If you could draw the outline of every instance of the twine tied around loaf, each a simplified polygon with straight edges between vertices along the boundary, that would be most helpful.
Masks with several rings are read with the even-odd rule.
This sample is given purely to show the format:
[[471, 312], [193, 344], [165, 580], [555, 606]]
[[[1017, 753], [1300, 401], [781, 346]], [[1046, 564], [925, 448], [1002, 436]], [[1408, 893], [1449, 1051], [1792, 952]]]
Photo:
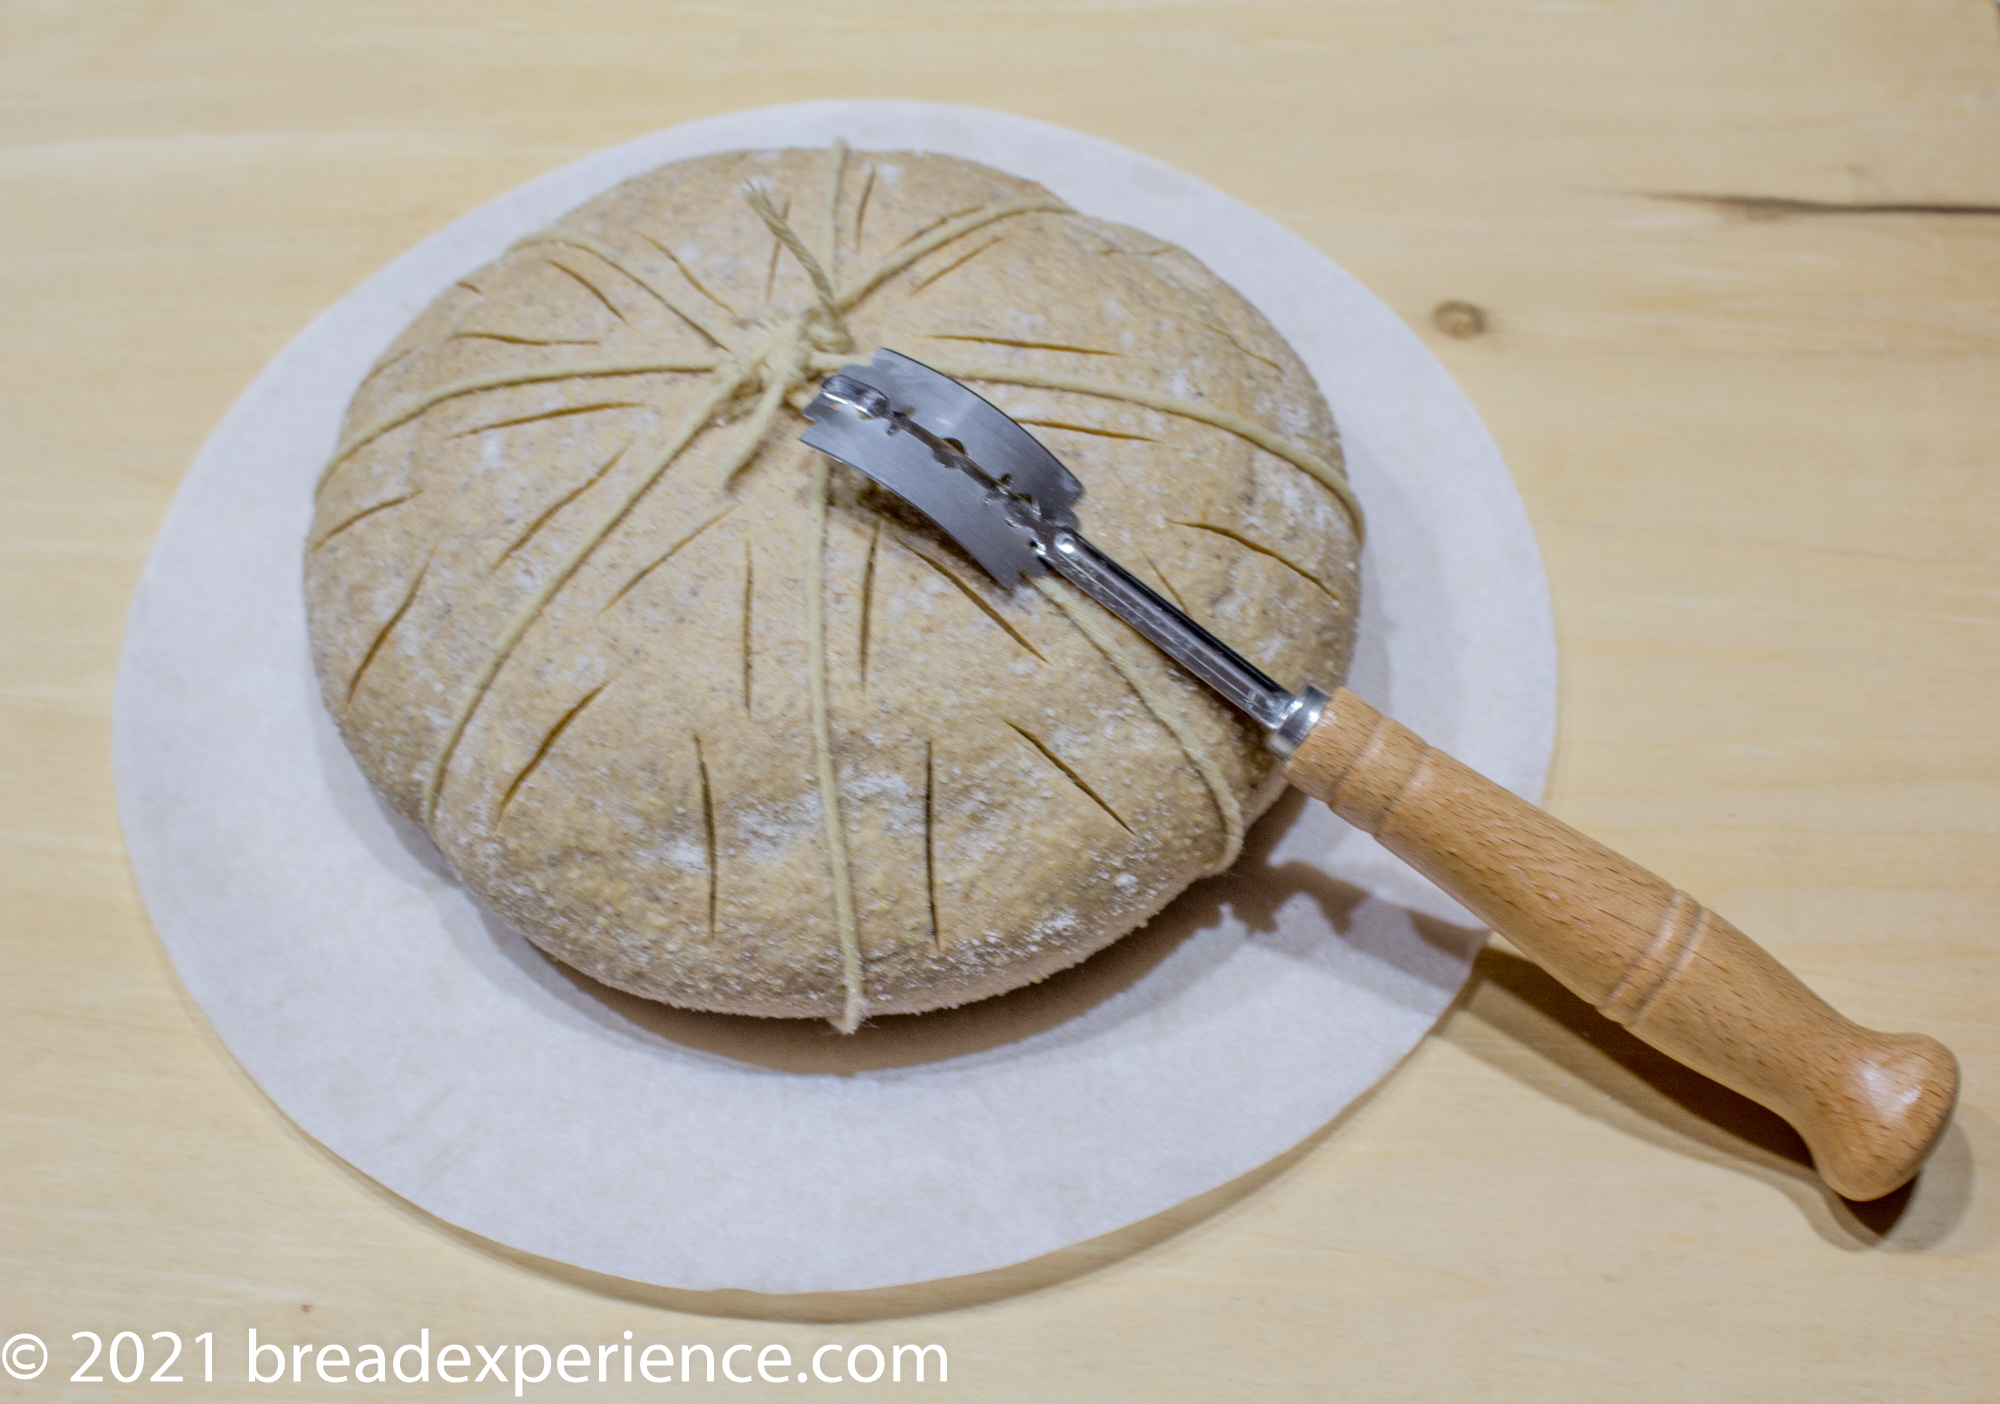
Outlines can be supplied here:
[[[588, 233], [559, 227], [529, 235], [512, 247], [569, 246], [591, 253], [645, 290], [707, 342], [710, 350], [655, 359], [558, 364], [463, 378], [414, 398], [360, 428], [339, 444], [321, 474], [314, 495], [363, 448], [448, 401], [497, 389], [564, 381], [675, 373], [707, 375], [709, 392], [658, 443], [652, 461], [600, 515], [509, 621], [453, 715], [427, 773], [420, 807], [427, 823], [434, 817], [458, 742], [523, 636], [581, 566], [703, 431], [740, 424], [718, 470], [724, 490], [757, 456], [786, 405], [799, 410], [814, 394], [818, 378], [852, 360], [856, 344], [845, 315], [889, 279], [928, 254], [997, 221], [1032, 213], [1075, 215], [1064, 202], [1045, 196], [998, 202], [948, 220], [894, 250], [843, 287], [837, 284], [838, 208], [849, 147], [837, 140], [828, 155], [821, 248], [811, 250], [761, 184], [745, 185], [738, 194], [805, 273], [814, 293], [811, 304], [772, 315], [747, 330], [725, 326], [617, 248]], [[826, 522], [832, 483], [829, 460], [815, 453], [810, 458], [806, 623], [811, 723], [843, 984], [842, 1013], [831, 1021], [842, 1033], [857, 1029], [868, 1009], [827, 698], [824, 608]], [[1032, 388], [1126, 402], [1226, 431], [1299, 468], [1329, 490], [1350, 518], [1358, 542], [1363, 528], [1361, 508], [1341, 471], [1304, 447], [1254, 422], [1207, 404], [1115, 382], [1001, 366], [932, 359], [926, 363], [959, 380]], [[1213, 799], [1221, 841], [1209, 872], [1230, 867], [1242, 848], [1243, 810], [1220, 762], [1165, 694], [1118, 643], [1100, 607], [1054, 576], [1033, 583], [1114, 669], [1175, 741]]]

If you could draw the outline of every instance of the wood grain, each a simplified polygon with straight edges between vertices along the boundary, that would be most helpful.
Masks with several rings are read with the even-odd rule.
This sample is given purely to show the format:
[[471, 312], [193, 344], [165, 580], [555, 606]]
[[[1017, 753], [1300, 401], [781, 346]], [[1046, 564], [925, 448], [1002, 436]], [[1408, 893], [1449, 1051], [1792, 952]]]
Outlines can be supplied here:
[[[955, 1399], [1295, 1399], [1985, 1401], [2000, 1370], [2000, 1109], [2000, 567], [1999, 245], [1990, 216], [1692, 203], [1674, 194], [1882, 206], [2000, 204], [2000, 17], [1989, 0], [1401, 0], [955, 4], [530, 0], [45, 5], [0, 3], [0, 679], [0, 1331], [258, 1330], [274, 1340], [616, 1341], [624, 1329], [689, 1341], [939, 1340], [950, 1348]], [[1661, 1057], [1496, 942], [1459, 1007], [1370, 1100], [1267, 1171], [1133, 1229], [984, 1278], [809, 1301], [648, 1292], [527, 1262], [443, 1229], [327, 1158], [261, 1098], [184, 997], [129, 886], [109, 781], [108, 714], [126, 603], [177, 481], [207, 432], [271, 355], [360, 279], [466, 210], [563, 161], [654, 128], [744, 106], [829, 96], [906, 97], [1003, 107], [1121, 142], [1204, 178], [1293, 228], [1383, 296], [1443, 360], [1492, 430], [1522, 488], [1551, 576], [1562, 650], [1562, 720], [1549, 810], [1726, 909], [1833, 1004], [1870, 1026], [1926, 1029], [1959, 1054], [1966, 1079], [1954, 1122], [1915, 1184], [1871, 1207], [1832, 1196], [1780, 1119]], [[1483, 331], [1459, 338], [1432, 319], [1450, 301], [1478, 307]], [[57, 1400], [83, 1391], [47, 1380], [0, 1395]], [[276, 1398], [235, 1377], [202, 1398]], [[286, 1399], [351, 1395], [307, 1380]]]
[[1855, 1200], [1877, 1200], [1910, 1181], [1942, 1135], [1957, 1095], [1958, 1067], [1950, 1051], [1926, 1035], [1878, 1033], [1843, 1018], [1758, 945], [1686, 893], [1479, 775], [1341, 687], [1286, 766], [1287, 780], [1378, 840], [1545, 967], [1571, 991], [1654, 1047], [1783, 1116], [1803, 1135], [1821, 1175], [1836, 1192]]

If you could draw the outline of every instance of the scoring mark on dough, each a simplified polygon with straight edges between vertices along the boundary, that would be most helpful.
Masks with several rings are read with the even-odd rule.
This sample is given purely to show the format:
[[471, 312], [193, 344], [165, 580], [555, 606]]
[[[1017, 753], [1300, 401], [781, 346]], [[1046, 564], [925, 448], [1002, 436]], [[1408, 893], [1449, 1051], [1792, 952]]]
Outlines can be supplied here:
[[1187, 601], [1180, 591], [1153, 558], [1141, 547], [1139, 554], [1169, 595], [1184, 614], [1191, 614]]
[[909, 290], [911, 295], [924, 290], [944, 277], [1005, 240], [1006, 236], [1002, 235], [979, 246], [949, 263], [935, 273], [929, 275], [914, 283]]
[[881, 521], [877, 519], [871, 534], [862, 572], [858, 652], [858, 678], [862, 692], [866, 692], [876, 563], [882, 528]]
[[1106, 630], [1101, 620], [1113, 617], [1093, 602], [1087, 605], [1079, 591], [1052, 574], [1032, 577], [1036, 588], [1059, 609], [1117, 671], [1159, 723], [1168, 730], [1210, 790], [1221, 824], [1223, 845], [1209, 871], [1218, 873], [1233, 863], [1241, 848], [1244, 826], [1240, 803], [1228, 778], [1208, 746], [1193, 732], [1168, 698], [1146, 676]]
[[362, 681], [386, 640], [411, 607], [422, 587], [435, 553], [434, 547], [432, 554], [426, 558], [407, 594], [374, 638], [351, 679], [344, 701], [350, 707]]
[[713, 937], [716, 927], [718, 891], [718, 867], [714, 810], [709, 774], [700, 738], [697, 733], [693, 738], [696, 759], [708, 881], [707, 906], [707, 920], [709, 936]]
[[876, 180], [877, 168], [871, 164], [867, 169], [864, 183], [857, 207], [855, 219], [853, 241], [856, 252], [860, 252], [863, 240], [865, 218]]
[[455, 438], [471, 436], [531, 423], [543, 422], [578, 415], [625, 408], [650, 408], [643, 402], [631, 402], [611, 401], [540, 411], [458, 431], [448, 437]]
[[709, 289], [671, 248], [641, 231], [635, 231], [637, 236], [666, 256], [697, 293], [733, 317], [741, 316], [734, 306]]
[[1054, 343], [970, 333], [962, 334], [938, 333], [925, 335], [927, 339], [984, 344], [1019, 349], [1044, 350], [1102, 357], [1120, 357], [1123, 353], [1062, 343]]
[[547, 265], [566, 275], [584, 288], [620, 322], [629, 325], [628, 321], [604, 291], [582, 273], [558, 259], [548, 258]]
[[318, 550], [334, 538], [363, 520], [377, 513], [405, 503], [418, 496], [421, 489], [406, 492], [400, 496], [376, 503], [360, 510], [324, 534], [309, 549]]
[[946, 579], [983, 614], [1037, 660], [1047, 662], [1046, 656], [1012, 624], [973, 586], [947, 567], [899, 536], [898, 543], [914, 556]]
[[638, 572], [601, 607], [600, 613], [608, 611], [652, 573], [669, 562], [680, 551], [735, 510], [735, 504], [713, 515], [692, 531], [670, 546], [668, 550]]
[[1235, 528], [1204, 522], [1167, 519], [1170, 524], [1217, 535], [1232, 541], [1254, 553], [1271, 559], [1311, 583], [1337, 605], [1341, 603], [1338, 595], [1315, 575], [1276, 550], [1251, 538]]
[[938, 910], [936, 885], [935, 842], [935, 791], [934, 742], [928, 737], [925, 742], [924, 848], [927, 900], [934, 949], [942, 952], [943, 946]]
[[486, 331], [466, 331], [453, 334], [447, 341], [468, 340], [488, 340], [513, 345], [535, 346], [600, 345], [599, 339], [539, 338], [510, 333]]
[[1191, 319], [1201, 326], [1221, 336], [1241, 353], [1259, 362], [1282, 375], [1283, 367], [1275, 360], [1259, 353], [1245, 344], [1224, 326], [1199, 319]]
[[513, 798], [527, 780], [542, 763], [564, 732], [575, 720], [604, 690], [608, 683], [602, 683], [587, 693], [566, 712], [546, 734], [528, 762], [508, 786], [496, 811], [493, 823], [496, 830], [503, 821]]
[[1112, 806], [1045, 742], [1029, 730], [1006, 718], [1001, 718], [1003, 722], [1067, 778], [1078, 789], [1128, 833], [1132, 829]]
[[517, 537], [495, 561], [489, 572], [496, 570], [532, 539], [555, 514], [575, 500], [604, 477], [622, 458], [634, 441], [628, 441], [581, 483], [556, 501], [535, 518], [533, 522]]
[[[768, 268], [765, 294], [767, 311], [772, 304], [775, 291], [775, 275], [784, 246], [783, 242], [774, 234]], [[780, 219], [788, 219], [791, 202], [788, 194], [783, 204], [776, 207], [776, 212]]]
[[1158, 443], [1157, 439], [1145, 435], [1072, 422], [1029, 418], [1016, 416], [1017, 422], [1025, 425], [1064, 430], [1114, 439], [1152, 443]]
[[376, 364], [363, 379], [362, 385], [366, 386], [390, 369], [429, 347], [425, 344], [419, 343], [407, 347]]
[[974, 205], [939, 216], [913, 232], [897, 245], [895, 251], [901, 251], [907, 249], [929, 234], [940, 229], [956, 220], [978, 212], [987, 207]]

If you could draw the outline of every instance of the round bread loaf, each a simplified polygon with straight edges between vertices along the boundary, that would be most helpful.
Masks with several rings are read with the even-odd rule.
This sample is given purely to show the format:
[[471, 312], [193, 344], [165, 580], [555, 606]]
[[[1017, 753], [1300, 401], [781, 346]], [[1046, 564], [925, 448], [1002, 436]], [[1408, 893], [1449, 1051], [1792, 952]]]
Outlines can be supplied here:
[[358, 390], [321, 485], [304, 565], [312, 647], [327, 707], [372, 783], [430, 834], [467, 886], [548, 952], [596, 979], [646, 997], [707, 1010], [834, 1020], [955, 1005], [1033, 981], [1097, 951], [1236, 854], [1243, 828], [1282, 787], [1261, 734], [1133, 632], [1053, 576], [1006, 592], [908, 506], [800, 444], [801, 408], [826, 372], [886, 345], [965, 380], [1040, 436], [1086, 486], [1078, 517], [1091, 539], [1284, 684], [1342, 678], [1356, 626], [1358, 527], [1330, 414], [1304, 365], [1258, 313], [1190, 255], [1157, 239], [1071, 211], [1036, 185], [954, 157], [835, 149], [717, 155], [667, 166], [613, 188], [444, 292], [390, 349]]

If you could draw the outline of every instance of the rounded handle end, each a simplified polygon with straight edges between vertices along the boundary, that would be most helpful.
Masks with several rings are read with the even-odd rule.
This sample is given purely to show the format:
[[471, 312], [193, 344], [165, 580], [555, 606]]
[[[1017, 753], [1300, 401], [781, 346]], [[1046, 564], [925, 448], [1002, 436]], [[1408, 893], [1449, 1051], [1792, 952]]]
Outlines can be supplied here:
[[1879, 1198], [1903, 1186], [1917, 1173], [1948, 1125], [1957, 1094], [1958, 1065], [1952, 1052], [1936, 1040], [1920, 1034], [1884, 1034], [1868, 1031], [1819, 1094], [1814, 1112], [1795, 1119], [1824, 1181], [1843, 1197], [1860, 1202]]

